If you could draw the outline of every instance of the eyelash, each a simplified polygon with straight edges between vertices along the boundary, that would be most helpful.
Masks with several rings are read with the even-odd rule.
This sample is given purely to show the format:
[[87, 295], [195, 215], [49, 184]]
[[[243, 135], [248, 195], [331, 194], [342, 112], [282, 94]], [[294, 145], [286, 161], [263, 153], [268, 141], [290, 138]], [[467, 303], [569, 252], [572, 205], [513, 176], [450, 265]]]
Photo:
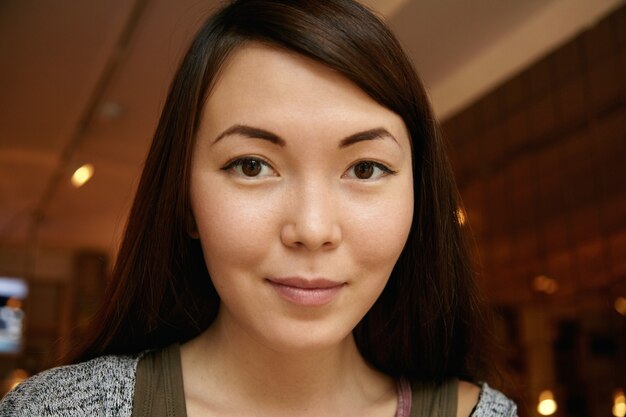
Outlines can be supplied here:
[[[360, 164], [364, 163], [371, 164], [372, 167], [380, 170], [381, 174], [374, 179], [370, 178], [361, 179], [363, 178], [355, 178], [356, 180], [363, 181], [370, 181], [389, 175], [394, 175], [398, 172], [391, 169], [387, 166], [381, 163], [375, 161], [369, 160], [361, 160], [352, 164], [349, 169], [348, 172], [352, 171]], [[348, 174], [344, 174], [345, 177]]]
[[[261, 170], [264, 168], [268, 168], [274, 171], [271, 165], [263, 159], [258, 157], [241, 157], [228, 162], [224, 167], [220, 168], [225, 171], [233, 171], [241, 177], [251, 179], [270, 176], [272, 175], [247, 175], [242, 172], [234, 171], [237, 169], [241, 169], [246, 161], [253, 161], [261, 165]], [[376, 177], [376, 179], [389, 175], [394, 175], [398, 172], [391, 169], [387, 166], [378, 162], [370, 160], [360, 160], [351, 165], [347, 172], [354, 170], [358, 165], [364, 163], [371, 164], [372, 167], [380, 170], [382, 174]], [[364, 179], [350, 176], [353, 178], [360, 181], [372, 181], [371, 177]], [[347, 176], [347, 173], [343, 175], [343, 177]]]
[[[221, 170], [234, 172], [233, 171], [241, 177], [250, 179], [259, 178], [259, 175], [251, 176], [247, 175], [242, 172], [236, 172], [235, 170], [238, 168], [242, 168], [245, 161], [254, 161], [261, 164], [261, 170], [264, 168], [268, 168], [274, 171], [272, 167], [268, 162], [263, 159], [259, 157], [242, 157], [229, 161]], [[263, 175], [262, 177], [266, 177], [271, 175]]]

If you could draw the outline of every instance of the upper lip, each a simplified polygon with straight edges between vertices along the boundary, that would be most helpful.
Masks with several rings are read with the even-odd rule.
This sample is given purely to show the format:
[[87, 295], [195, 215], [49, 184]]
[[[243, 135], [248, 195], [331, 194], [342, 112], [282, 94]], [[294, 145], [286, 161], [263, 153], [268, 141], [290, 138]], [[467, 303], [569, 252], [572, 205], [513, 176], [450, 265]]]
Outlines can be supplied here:
[[316, 278], [310, 279], [298, 277], [289, 277], [285, 278], [268, 278], [269, 281], [276, 284], [305, 289], [320, 289], [331, 288], [343, 285], [343, 282], [334, 281], [322, 278]]

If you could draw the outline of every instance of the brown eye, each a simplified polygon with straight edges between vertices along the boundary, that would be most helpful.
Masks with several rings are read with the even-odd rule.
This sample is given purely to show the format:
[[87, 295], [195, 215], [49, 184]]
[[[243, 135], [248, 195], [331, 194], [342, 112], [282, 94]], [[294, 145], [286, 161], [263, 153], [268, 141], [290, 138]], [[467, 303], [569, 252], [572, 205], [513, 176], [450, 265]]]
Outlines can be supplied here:
[[358, 163], [354, 166], [354, 170], [356, 178], [361, 179], [367, 179], [371, 178], [374, 172], [374, 168], [375, 168], [373, 163], [368, 161], [363, 161]]
[[261, 178], [277, 176], [277, 174], [271, 166], [261, 158], [253, 157], [242, 157], [229, 163], [221, 169], [228, 172], [235, 174], [238, 176], [249, 179], [261, 179]]
[[388, 175], [394, 175], [398, 172], [392, 170], [384, 164], [369, 160], [363, 160], [357, 162], [349, 168], [343, 177], [365, 181], [374, 181], [382, 178]]
[[246, 158], [241, 161], [241, 169], [242, 173], [246, 176], [253, 177], [257, 176], [261, 172], [262, 166], [261, 160]]

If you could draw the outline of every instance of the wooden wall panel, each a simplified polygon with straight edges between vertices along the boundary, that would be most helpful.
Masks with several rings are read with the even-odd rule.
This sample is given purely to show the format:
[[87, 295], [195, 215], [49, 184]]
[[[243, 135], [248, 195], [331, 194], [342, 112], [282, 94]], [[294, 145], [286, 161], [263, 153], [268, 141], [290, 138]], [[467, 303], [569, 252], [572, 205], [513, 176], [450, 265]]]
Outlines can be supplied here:
[[569, 79], [560, 85], [555, 92], [555, 109], [561, 130], [565, 134], [577, 131], [583, 128], [586, 123], [586, 115], [585, 92], [583, 82], [583, 77]]
[[563, 153], [566, 163], [564, 171], [564, 180], [561, 185], [567, 191], [568, 204], [571, 210], [576, 210], [576, 207], [584, 207], [596, 204], [598, 198], [599, 174], [598, 169], [601, 163], [598, 157], [596, 144], [588, 134], [577, 135], [569, 139]]
[[610, 111], [618, 105], [622, 100], [623, 91], [616, 87], [620, 86], [619, 63], [615, 57], [612, 59], [607, 59], [594, 64], [589, 70], [589, 102], [592, 109], [600, 114]]
[[536, 221], [538, 204], [541, 203], [535, 197], [537, 194], [536, 167], [537, 163], [535, 158], [521, 157], [512, 161], [504, 172], [504, 176], [510, 178], [510, 198], [508, 201], [508, 211], [511, 216], [511, 220], [510, 229], [513, 231], [526, 229], [535, 225]]
[[562, 252], [567, 252], [571, 246], [570, 242], [571, 240], [569, 235], [570, 221], [567, 216], [562, 216], [556, 217], [549, 221], [544, 222], [541, 232], [543, 233], [544, 244], [545, 250], [547, 254], [553, 253], [558, 255]]
[[506, 141], [509, 149], [517, 149], [524, 145], [530, 135], [528, 127], [529, 114], [526, 108], [519, 108], [504, 117], [504, 121], [506, 128], [506, 136], [502, 139]]
[[600, 288], [607, 284], [609, 281], [606, 269], [606, 249], [604, 239], [597, 238], [595, 239], [587, 240], [580, 243], [577, 247], [575, 257], [577, 270], [580, 277], [579, 283], [579, 291], [585, 291], [591, 289]]
[[476, 106], [478, 110], [478, 116], [477, 125], [480, 127], [487, 127], [495, 125], [500, 122], [501, 110], [501, 96], [500, 91], [496, 90], [479, 100]]
[[[539, 264], [544, 261], [544, 257], [539, 247], [539, 236], [536, 232], [535, 228], [531, 226], [518, 231], [515, 235], [516, 237], [514, 241], [515, 247], [514, 259], [525, 264], [536, 262]], [[537, 268], [538, 269], [534, 274], [542, 274], [541, 268]], [[533, 277], [535, 275], [529, 275], [529, 278]]]
[[581, 84], [579, 81], [583, 76], [583, 55], [580, 47], [578, 41], [572, 41], [553, 52], [553, 57], [554, 61], [553, 65], [554, 77], [554, 83], [555, 87], [574, 82]]
[[600, 149], [599, 153], [603, 162], [599, 169], [600, 182], [603, 193], [608, 197], [612, 195], [626, 193], [626, 106], [623, 106], [619, 112], [616, 112], [610, 116], [603, 119], [596, 125], [595, 130], [598, 140], [597, 142]]
[[540, 100], [547, 96], [549, 96], [552, 90], [553, 82], [553, 58], [551, 55], [542, 59], [529, 68], [525, 73], [521, 74], [521, 77], [526, 78], [529, 97], [530, 102], [535, 102]]
[[581, 38], [588, 62], [592, 63], [614, 58], [617, 47], [617, 37], [613, 27], [611, 19], [608, 19], [592, 27], [583, 33]]
[[533, 122], [529, 123], [530, 137], [530, 141], [528, 141], [526, 145], [532, 145], [545, 143], [554, 133], [557, 127], [557, 119], [555, 101], [552, 90], [548, 90], [551, 94], [542, 96], [531, 102], [529, 109], [529, 115], [528, 120]]
[[[456, 174], [472, 231], [476, 234], [479, 280], [491, 301], [502, 311], [515, 312], [521, 319], [517, 324], [520, 336], [508, 346], [508, 361], [525, 365], [517, 368], [521, 397], [528, 399], [520, 415], [535, 415], [537, 393], [552, 384], [559, 404], [559, 415], [568, 416], [582, 415], [599, 416], [610, 413], [611, 390], [626, 383], [622, 371], [626, 363], [626, 338], [616, 342], [615, 335], [626, 335], [626, 318], [619, 315], [613, 306], [618, 296], [626, 297], [626, 10], [625, 6], [500, 86], [444, 123], [443, 130], [451, 146]], [[550, 337], [551, 330], [570, 326], [576, 331], [565, 344], [563, 334], [555, 333], [556, 340]], [[545, 276], [557, 282], [553, 292], [538, 290], [536, 283], [546, 282]], [[597, 354], [604, 340], [613, 343], [614, 356]], [[594, 314], [601, 318], [595, 325], [587, 320]], [[545, 379], [556, 369], [554, 381]], [[584, 381], [603, 381], [589, 385]]]
[[[616, 52], [618, 64], [618, 73], [621, 79], [626, 72], [626, 8], [622, 8], [610, 17], [610, 23], [616, 35], [617, 45], [617, 50]], [[621, 87], [622, 92], [621, 96], [623, 101], [626, 97], [626, 83], [621, 83], [615, 87], [619, 89]]]
[[559, 290], [553, 297], [571, 297], [590, 288], [599, 289], [626, 280], [626, 6], [600, 22], [458, 113], [442, 126], [451, 145], [453, 162], [470, 223], [479, 244], [478, 252], [483, 266], [482, 278], [497, 302], [520, 303], [546, 296], [532, 292], [530, 283], [536, 275], [545, 274], [559, 280]]
[[488, 254], [483, 257], [483, 261], [485, 262], [489, 260], [489, 264], [493, 264], [496, 268], [503, 268], [512, 263], [517, 255], [514, 251], [513, 241], [509, 239], [495, 239], [490, 241], [490, 246], [485, 245], [486, 251]]
[[[611, 235], [608, 240], [608, 252], [610, 261], [609, 270], [611, 277], [621, 277], [626, 276], [626, 256], [623, 255], [626, 253], [626, 228]], [[626, 201], [624, 205], [626, 208]]]
[[515, 77], [505, 82], [500, 88], [502, 96], [501, 102], [502, 110], [502, 115], [507, 115], [513, 113], [524, 105], [527, 100], [527, 89], [523, 79], [519, 77]]
[[568, 200], [566, 197], [566, 191], [563, 186], [566, 179], [565, 166], [563, 155], [564, 142], [558, 142], [550, 146], [545, 148], [545, 150], [537, 155], [536, 175], [537, 189], [537, 194], [533, 197], [537, 204], [537, 222], [541, 224], [549, 223], [557, 219], [564, 219], [568, 209]]
[[577, 282], [579, 277], [578, 270], [574, 268], [574, 258], [568, 247], [558, 250], [550, 250], [546, 256], [545, 271], [546, 276], [554, 278], [559, 284], [558, 292], [566, 296], [570, 296], [575, 293], [578, 286]]
[[[602, 217], [606, 230], [609, 235], [626, 229], [626, 192], [619, 195], [611, 195], [603, 205], [602, 210]], [[626, 252], [624, 252], [623, 257], [626, 258]]]

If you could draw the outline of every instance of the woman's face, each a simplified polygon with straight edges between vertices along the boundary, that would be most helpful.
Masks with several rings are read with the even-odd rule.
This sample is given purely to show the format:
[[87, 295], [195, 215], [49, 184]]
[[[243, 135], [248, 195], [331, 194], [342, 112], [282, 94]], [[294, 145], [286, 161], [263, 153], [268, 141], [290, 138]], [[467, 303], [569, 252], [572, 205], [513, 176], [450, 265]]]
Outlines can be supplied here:
[[353, 329], [380, 295], [405, 244], [412, 221], [413, 203], [411, 156], [408, 133], [401, 117], [377, 103], [346, 78], [322, 65], [299, 55], [254, 43], [235, 51], [224, 67], [206, 103], [193, 155], [190, 195], [193, 214], [209, 273], [222, 301], [217, 319], [222, 327], [281, 352], [329, 347], [347, 340]]

